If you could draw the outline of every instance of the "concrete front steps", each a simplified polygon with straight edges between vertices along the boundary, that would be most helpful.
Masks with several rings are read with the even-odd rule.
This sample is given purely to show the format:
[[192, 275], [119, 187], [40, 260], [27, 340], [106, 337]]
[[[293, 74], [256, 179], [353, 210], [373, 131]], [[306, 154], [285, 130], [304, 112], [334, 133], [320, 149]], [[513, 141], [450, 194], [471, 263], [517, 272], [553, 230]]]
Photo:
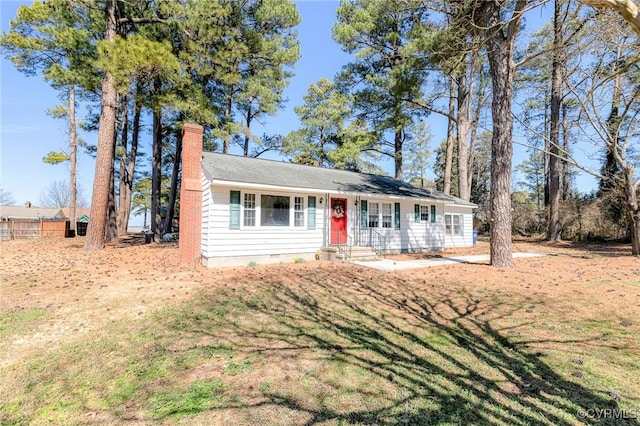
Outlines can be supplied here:
[[371, 247], [353, 246], [351, 248], [351, 259], [349, 260], [356, 261], [369, 261], [378, 260], [378, 256], [376, 252]]

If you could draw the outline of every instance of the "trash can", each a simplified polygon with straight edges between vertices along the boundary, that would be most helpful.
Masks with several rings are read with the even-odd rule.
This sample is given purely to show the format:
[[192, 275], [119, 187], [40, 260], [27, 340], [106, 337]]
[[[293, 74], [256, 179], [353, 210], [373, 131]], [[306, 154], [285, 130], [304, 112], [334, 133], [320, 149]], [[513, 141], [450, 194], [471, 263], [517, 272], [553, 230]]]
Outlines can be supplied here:
[[88, 223], [86, 222], [78, 222], [80, 221], [76, 222], [76, 235], [81, 236], [86, 236], [86, 234]]
[[477, 238], [478, 232], [477, 230], [473, 230], [472, 238], [472, 242], [474, 246], [477, 244]]

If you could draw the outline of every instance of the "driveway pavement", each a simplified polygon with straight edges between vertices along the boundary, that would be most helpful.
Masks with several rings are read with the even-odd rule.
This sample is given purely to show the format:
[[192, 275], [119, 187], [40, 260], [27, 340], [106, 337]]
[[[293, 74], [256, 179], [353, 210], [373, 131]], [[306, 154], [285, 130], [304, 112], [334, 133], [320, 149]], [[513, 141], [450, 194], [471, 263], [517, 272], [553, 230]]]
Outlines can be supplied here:
[[[415, 260], [408, 260], [404, 261], [389, 259], [383, 259], [368, 261], [352, 261], [352, 263], [363, 266], [385, 271], [391, 271], [440, 266], [444, 265], [464, 263], [477, 264], [488, 264], [490, 259], [490, 255], [471, 255], [469, 256], [461, 256], [443, 257]], [[517, 252], [512, 254], [514, 258], [521, 258], [545, 256], [548, 253], [536, 252]]]

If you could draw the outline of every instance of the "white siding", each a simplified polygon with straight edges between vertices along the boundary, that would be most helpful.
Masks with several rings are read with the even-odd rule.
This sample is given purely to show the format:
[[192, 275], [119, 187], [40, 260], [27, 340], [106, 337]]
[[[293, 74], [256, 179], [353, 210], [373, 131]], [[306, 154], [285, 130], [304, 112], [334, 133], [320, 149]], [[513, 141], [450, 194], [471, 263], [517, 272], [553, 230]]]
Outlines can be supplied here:
[[201, 180], [202, 182], [202, 217], [201, 240], [201, 253], [204, 257], [208, 250], [209, 245], [210, 225], [210, 217], [211, 207], [213, 202], [212, 197], [212, 191], [208, 179], [203, 175]]
[[[393, 252], [419, 252], [444, 249], [444, 205], [425, 201], [400, 200], [400, 229], [388, 228], [371, 228], [372, 230], [385, 237], [387, 245], [387, 249]], [[430, 217], [427, 222], [422, 221], [416, 222], [414, 204], [429, 205], [429, 214], [432, 212], [430, 206], [436, 205], [436, 222], [432, 223]], [[367, 198], [362, 197], [369, 203], [391, 203], [392, 207], [398, 200]]]
[[[225, 259], [233, 260], [238, 264], [245, 264], [254, 259], [278, 261], [288, 261], [301, 255], [312, 259], [315, 253], [330, 240], [330, 223], [329, 208], [331, 196], [325, 194], [277, 191], [211, 186], [207, 180], [203, 178], [202, 254], [206, 264], [212, 265], [223, 263]], [[357, 236], [355, 231], [360, 225], [360, 200], [392, 204], [392, 215], [395, 210], [393, 206], [396, 202], [400, 202], [400, 229], [379, 227], [372, 229], [386, 238], [387, 250], [394, 252], [418, 252], [439, 250], [450, 247], [463, 247], [472, 245], [472, 209], [468, 207], [446, 205], [428, 201], [402, 200], [383, 198], [335, 195], [332, 197], [347, 198], [347, 231], [353, 237]], [[258, 208], [261, 195], [278, 195], [291, 197], [300, 196], [305, 199], [305, 227], [293, 227], [293, 209], [290, 218], [290, 227], [260, 227], [260, 209], [256, 209], [256, 226], [245, 227], [243, 221], [244, 206], [243, 202], [245, 193], [255, 194]], [[231, 190], [241, 191], [241, 229], [229, 229], [230, 217], [230, 208], [229, 203]], [[463, 236], [446, 235], [445, 226], [445, 214], [457, 214], [463, 217]], [[316, 223], [315, 230], [308, 229], [308, 199], [310, 195], [316, 197]], [[429, 206], [429, 220], [415, 220], [415, 204]], [[436, 207], [436, 222], [431, 222], [431, 205]]]
[[[425, 201], [419, 202], [403, 203], [401, 207], [403, 222], [401, 229], [403, 236], [402, 242], [403, 246], [403, 251], [414, 252], [418, 252], [436, 250], [441, 250], [444, 246], [444, 216], [444, 205]], [[415, 204], [429, 206], [429, 218], [426, 222], [421, 220], [415, 221]], [[432, 223], [431, 214], [431, 206], [436, 206], [436, 221]]]
[[[208, 191], [211, 197], [206, 216], [203, 220], [203, 230], [206, 225], [206, 231], [203, 231], [203, 257], [208, 258], [248, 256], [281, 255], [307, 253], [315, 253], [323, 246], [323, 215], [324, 209], [320, 202], [321, 194], [290, 193], [284, 192], [222, 187], [210, 187]], [[258, 201], [262, 195], [303, 196], [305, 201], [305, 227], [293, 227], [293, 212], [290, 217], [291, 227], [246, 227], [242, 224], [241, 229], [229, 230], [230, 212], [229, 202], [230, 190], [241, 190], [241, 205], [245, 192], [255, 194]], [[308, 195], [316, 196], [316, 226], [315, 230], [308, 229]], [[256, 214], [258, 225], [260, 215], [259, 210]], [[241, 207], [241, 224], [244, 207]]]
[[445, 244], [445, 247], [449, 248], [456, 247], [468, 247], [473, 245], [473, 226], [472, 209], [459, 206], [452, 206], [450, 205], [446, 207], [446, 214], [458, 215], [462, 215], [463, 221], [463, 230], [462, 228], [463, 235], [446, 235], [443, 225], [443, 232]]

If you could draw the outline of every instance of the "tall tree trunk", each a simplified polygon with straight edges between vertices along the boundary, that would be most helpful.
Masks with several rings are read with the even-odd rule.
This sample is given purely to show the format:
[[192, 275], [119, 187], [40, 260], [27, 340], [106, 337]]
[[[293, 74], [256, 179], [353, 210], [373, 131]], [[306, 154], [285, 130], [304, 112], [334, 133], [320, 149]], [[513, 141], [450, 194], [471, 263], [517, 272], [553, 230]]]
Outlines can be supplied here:
[[145, 205], [143, 220], [143, 228], [146, 229], [147, 227], [147, 220], [148, 210]]
[[[107, 221], [105, 235], [106, 243], [117, 243], [119, 234], [117, 223], [118, 214], [117, 213], [116, 196], [115, 173], [115, 165], [111, 169], [110, 188], [107, 212]], [[115, 161], [116, 146], [117, 146], [118, 125], [116, 125], [116, 131], [114, 132], [113, 151], [113, 157]], [[118, 116], [119, 111], [116, 111], [116, 118]], [[119, 105], [117, 109], [120, 109]]]
[[[482, 70], [478, 70], [477, 76], [476, 105], [473, 114], [473, 118], [470, 124], [470, 142], [468, 156], [468, 179], [467, 183], [471, 199], [472, 194], [471, 193], [473, 187], [474, 171], [474, 166], [476, 154], [476, 141], [477, 131], [481, 115], [482, 109], [485, 99], [487, 83], [483, 81]], [[475, 58], [473, 62], [475, 64]]]
[[403, 176], [403, 156], [402, 149], [404, 136], [404, 132], [402, 128], [396, 127], [394, 137], [394, 145], [395, 151], [394, 155], [395, 175], [395, 179], [402, 180]]
[[68, 113], [69, 119], [69, 149], [70, 185], [69, 197], [70, 219], [70, 232], [75, 236], [76, 231], [77, 213], [77, 129], [75, 110], [76, 106], [75, 95], [75, 84], [71, 84], [69, 87], [69, 109]]
[[[111, 173], [110, 190], [108, 202], [106, 234], [105, 234], [106, 242], [114, 243], [118, 241], [118, 235], [119, 235], [117, 223], [117, 210], [116, 206], [115, 185], [115, 176], [114, 169], [113, 167]], [[115, 141], [114, 143], [114, 150], [115, 148]]]
[[562, 201], [567, 201], [571, 195], [571, 179], [570, 175], [569, 164], [567, 160], [569, 152], [570, 129], [568, 121], [568, 106], [566, 102], [562, 102], [562, 125], [563, 135], [562, 140], [563, 150], [561, 154], [561, 167], [562, 197]]
[[616, 180], [619, 165], [615, 153], [620, 145], [620, 137], [619, 133], [620, 121], [620, 109], [622, 93], [620, 89], [621, 83], [621, 75], [618, 71], [618, 66], [621, 60], [622, 52], [621, 46], [618, 46], [616, 59], [613, 65], [612, 73], [616, 75], [614, 81], [610, 115], [607, 120], [607, 130], [608, 136], [605, 159], [606, 163], [602, 174], [604, 179], [601, 181], [600, 192], [608, 192], [618, 187]]
[[[152, 159], [152, 174], [151, 215], [151, 229], [153, 236], [155, 242], [159, 242], [161, 237], [162, 225], [160, 200], [161, 190], [162, 166], [162, 119], [161, 110], [153, 111], [153, 136]], [[156, 108], [160, 108], [158, 105]]]
[[250, 138], [249, 136], [250, 132], [250, 127], [252, 119], [251, 110], [251, 105], [250, 103], [247, 107], [246, 118], [246, 128], [243, 149], [243, 155], [247, 158], [249, 154]]
[[[120, 206], [120, 209], [124, 211], [123, 215], [125, 223], [128, 224], [131, 212], [131, 207], [133, 188], [135, 177], [135, 168], [138, 154], [140, 127], [141, 113], [142, 105], [136, 98], [132, 129], [132, 141], [126, 173], [127, 175], [127, 183], [125, 189], [125, 198], [123, 202]], [[145, 220], [146, 218], [146, 210], [145, 212]]]
[[129, 100], [127, 96], [124, 95], [121, 103], [122, 107], [121, 118], [122, 123], [121, 138], [121, 149], [119, 167], [118, 200], [119, 200], [118, 205], [119, 205], [117, 222], [118, 236], [126, 234], [128, 225], [128, 209], [125, 208], [127, 201], [127, 190], [129, 179], [127, 174], [128, 158], [128, 142], [129, 130], [128, 107]]
[[119, 211], [119, 231], [120, 235], [126, 233], [131, 213], [131, 206], [137, 156], [140, 128], [141, 110], [142, 106], [136, 97], [132, 125], [132, 141], [130, 150], [126, 155], [127, 158], [126, 167], [121, 173], [121, 179], [123, 174], [126, 177], [123, 186], [122, 179], [120, 184]]
[[[549, 165], [550, 157], [549, 153], [551, 144], [549, 138], [545, 138], [544, 151], [544, 186], [543, 190], [544, 204], [545, 208], [549, 206]], [[550, 114], [548, 108], [544, 108], [544, 134], [550, 134], [550, 120], [549, 116]], [[545, 102], [550, 101], [550, 97], [548, 93], [545, 93]]]
[[469, 122], [469, 99], [471, 90], [469, 81], [467, 77], [467, 72], [466, 67], [458, 77], [457, 95], [458, 93], [457, 118], [458, 166], [458, 185], [459, 197], [468, 201], [470, 198], [470, 193], [468, 185], [468, 142], [470, 125]]
[[227, 90], [225, 102], [225, 114], [224, 112], [225, 120], [225, 124], [227, 127], [223, 140], [223, 154], [229, 154], [231, 136], [230, 131], [230, 127], [232, 116], [233, 97], [232, 95], [233, 91], [233, 87], [228, 87]]
[[172, 225], [174, 216], [174, 212], [178, 191], [178, 186], [182, 153], [182, 141], [183, 137], [181, 129], [175, 133], [177, 133], [174, 159], [171, 184], [168, 201], [167, 212], [163, 226], [163, 233], [172, 233]]
[[492, 118], [493, 124], [492, 147], [490, 207], [491, 222], [490, 233], [490, 251], [491, 265], [501, 267], [513, 267], [511, 226], [512, 222], [511, 203], [511, 174], [513, 151], [512, 141], [513, 125], [511, 113], [513, 85], [515, 70], [513, 55], [515, 40], [522, 12], [526, 4], [526, 0], [517, 0], [513, 15], [506, 25], [501, 22], [501, 14], [504, 1], [495, 0], [482, 2], [479, 7], [481, 11], [481, 19], [480, 28], [484, 28], [484, 33], [492, 83]]
[[[402, 180], [403, 176], [403, 144], [405, 136], [404, 129], [403, 127], [396, 124], [394, 135], [394, 155], [395, 175], [395, 179]], [[397, 101], [395, 108], [395, 114], [396, 118], [395, 122], [397, 123], [402, 113], [401, 106], [401, 101]]]
[[551, 241], [557, 241], [561, 240], [560, 229], [560, 148], [560, 116], [562, 81], [562, 49], [561, 6], [561, 0], [554, 0], [554, 36], [553, 45], [552, 80], [550, 110], [550, 135], [549, 139], [550, 143], [549, 174], [549, 209], [547, 238]]
[[[102, 82], [101, 111], [100, 115], [97, 150], [90, 216], [84, 247], [87, 250], [104, 249], [108, 205], [112, 172], [114, 167], [113, 147], [115, 131], [117, 95], [113, 77], [109, 72], [105, 71]], [[114, 43], [117, 28], [116, 13], [116, 0], [105, 0], [105, 13], [106, 27], [104, 41]]]
[[454, 146], [455, 141], [454, 136], [454, 126], [455, 122], [454, 118], [456, 101], [455, 90], [455, 78], [452, 74], [449, 78], [449, 96], [448, 119], [447, 126], [446, 153], [444, 175], [444, 185], [443, 192], [449, 196], [451, 193], [451, 183]]
[[631, 239], [632, 253], [633, 256], [640, 256], [640, 204], [638, 200], [638, 185], [634, 180], [634, 167], [631, 165], [627, 165], [623, 170], [625, 188], [626, 204], [626, 211]]

